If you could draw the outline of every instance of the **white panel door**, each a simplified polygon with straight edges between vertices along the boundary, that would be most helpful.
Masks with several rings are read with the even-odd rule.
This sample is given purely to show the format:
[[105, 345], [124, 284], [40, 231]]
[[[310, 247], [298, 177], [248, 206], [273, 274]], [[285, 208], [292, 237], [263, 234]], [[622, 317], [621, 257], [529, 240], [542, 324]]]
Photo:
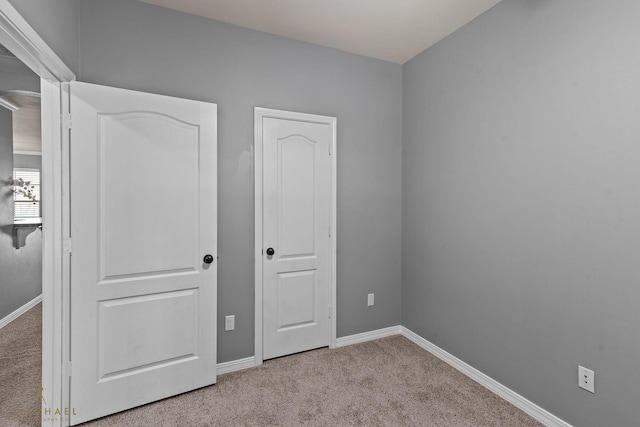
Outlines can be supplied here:
[[70, 142], [71, 198], [71, 362], [70, 405], [74, 408], [70, 423], [75, 424], [215, 383], [216, 379], [216, 264], [205, 261], [205, 254], [216, 258], [216, 136], [217, 106], [213, 104], [75, 82], [70, 84], [72, 121]]
[[331, 257], [329, 236], [331, 219], [331, 164], [330, 153], [333, 131], [332, 125], [303, 119], [288, 119], [264, 117], [262, 121], [263, 179], [263, 358], [267, 359], [330, 345]]

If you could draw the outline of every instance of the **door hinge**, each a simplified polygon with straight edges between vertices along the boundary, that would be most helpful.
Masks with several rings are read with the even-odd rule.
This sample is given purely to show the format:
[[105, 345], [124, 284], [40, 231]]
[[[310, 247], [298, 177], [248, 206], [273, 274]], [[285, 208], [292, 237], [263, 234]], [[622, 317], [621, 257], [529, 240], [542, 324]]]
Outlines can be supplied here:
[[329, 154], [331, 157], [332, 153], [332, 145], [333, 144], [329, 143]]
[[72, 117], [70, 113], [65, 113], [63, 116], [63, 124], [64, 128], [69, 129], [71, 129], [72, 125]]
[[66, 363], [65, 370], [65, 375], [70, 377], [72, 374], [72, 363], [71, 361], [67, 361]]
[[330, 320], [332, 317], [332, 307], [330, 306], [328, 306], [328, 316]]
[[65, 238], [63, 241], [63, 252], [66, 253], [71, 254], [72, 252], [72, 239], [70, 238]]
[[329, 225], [329, 237], [331, 237], [331, 225]]

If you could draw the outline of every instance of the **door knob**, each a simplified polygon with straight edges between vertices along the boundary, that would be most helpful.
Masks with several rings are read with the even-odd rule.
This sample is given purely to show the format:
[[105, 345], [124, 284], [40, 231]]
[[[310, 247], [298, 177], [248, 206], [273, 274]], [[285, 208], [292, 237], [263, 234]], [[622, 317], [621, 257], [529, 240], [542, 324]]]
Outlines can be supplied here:
[[207, 264], [211, 264], [214, 260], [213, 256], [209, 254], [208, 254], [204, 256], [203, 261], [203, 262]]
[[266, 250], [266, 254], [270, 256], [274, 255], [275, 252], [273, 248], [269, 248]]

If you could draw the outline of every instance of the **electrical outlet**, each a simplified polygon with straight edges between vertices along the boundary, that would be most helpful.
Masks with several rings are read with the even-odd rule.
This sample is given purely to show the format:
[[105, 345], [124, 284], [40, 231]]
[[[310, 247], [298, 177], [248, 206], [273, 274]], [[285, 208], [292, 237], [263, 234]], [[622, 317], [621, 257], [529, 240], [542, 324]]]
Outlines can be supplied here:
[[235, 315], [230, 315], [225, 317], [225, 331], [235, 330]]
[[375, 294], [372, 293], [368, 294], [367, 306], [374, 306], [374, 295]]
[[584, 389], [590, 392], [595, 394], [595, 375], [594, 371], [588, 369], [580, 366], [578, 368], [578, 381], [579, 387]]

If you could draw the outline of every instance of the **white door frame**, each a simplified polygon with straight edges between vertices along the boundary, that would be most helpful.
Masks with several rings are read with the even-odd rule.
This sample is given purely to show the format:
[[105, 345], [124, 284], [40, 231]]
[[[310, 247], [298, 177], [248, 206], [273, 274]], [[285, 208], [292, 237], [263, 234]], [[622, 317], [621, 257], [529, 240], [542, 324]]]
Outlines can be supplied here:
[[336, 266], [337, 252], [337, 155], [336, 151], [337, 129], [337, 119], [333, 117], [256, 107], [254, 111], [254, 168], [255, 190], [255, 243], [254, 247], [255, 271], [255, 336], [254, 353], [255, 365], [261, 365], [263, 361], [263, 272], [262, 264], [263, 258], [262, 252], [263, 248], [263, 157], [262, 123], [264, 118], [300, 120], [322, 124], [328, 124], [331, 128], [331, 182], [330, 197], [331, 211], [330, 226], [331, 234], [329, 239], [330, 251], [330, 275], [331, 302], [330, 348], [336, 348], [337, 321], [336, 316], [337, 284]]
[[[42, 238], [43, 283], [42, 376], [43, 396], [47, 404], [42, 408], [68, 408], [68, 387], [63, 380], [68, 366], [63, 362], [68, 342], [68, 334], [64, 334], [64, 325], [68, 318], [64, 311], [68, 306], [69, 277], [65, 270], [69, 257], [63, 247], [63, 237], [68, 231], [68, 192], [62, 190], [68, 182], [68, 164], [65, 160], [65, 142], [69, 140], [63, 129], [64, 100], [61, 91], [61, 83], [75, 80], [75, 75], [49, 47], [46, 43], [7, 0], [0, 0], [0, 43], [6, 47], [19, 59], [41, 77], [42, 147], [42, 170], [43, 182], [42, 195], [48, 201], [43, 207], [42, 217], [43, 221]], [[57, 423], [45, 423], [51, 426], [69, 425], [61, 421]]]

